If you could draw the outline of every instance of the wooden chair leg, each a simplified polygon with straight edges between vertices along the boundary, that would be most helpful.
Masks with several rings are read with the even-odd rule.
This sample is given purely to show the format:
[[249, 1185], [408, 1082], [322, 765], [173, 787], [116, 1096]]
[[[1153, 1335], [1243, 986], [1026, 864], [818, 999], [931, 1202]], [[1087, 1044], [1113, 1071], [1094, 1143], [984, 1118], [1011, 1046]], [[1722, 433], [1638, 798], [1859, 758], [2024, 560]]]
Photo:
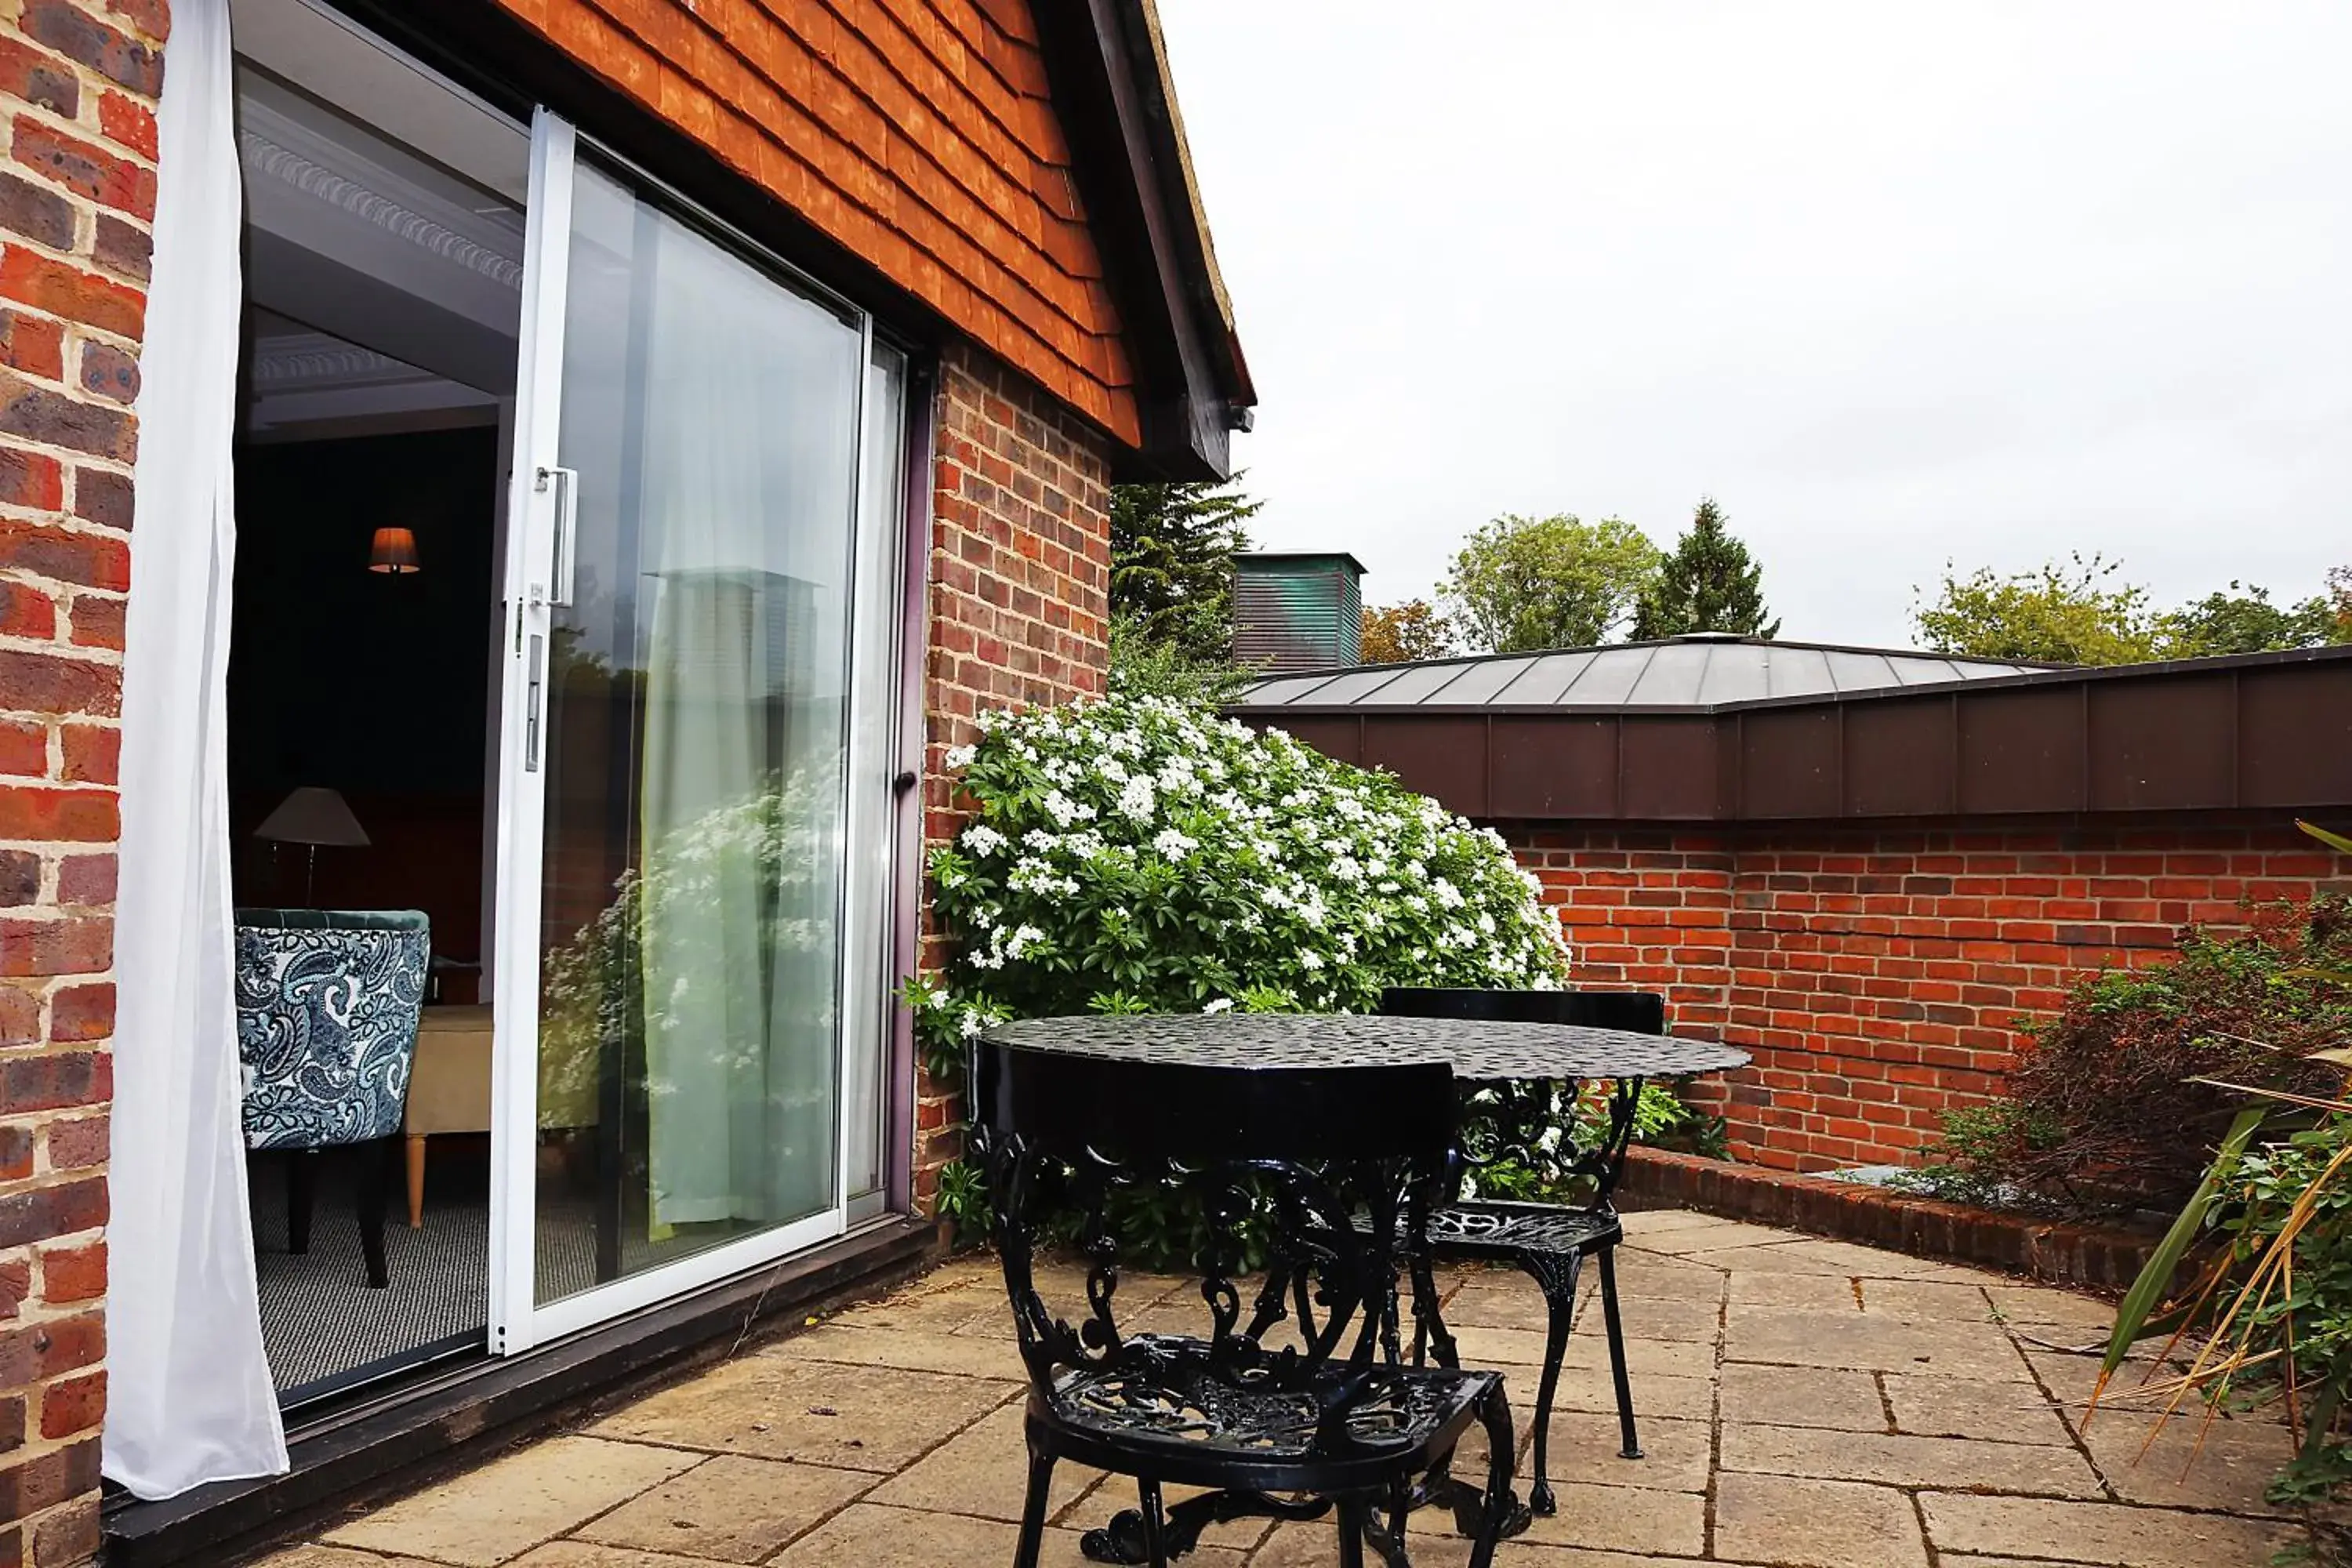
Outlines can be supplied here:
[[421, 1228], [428, 1140], [425, 1135], [411, 1133], [405, 1139], [406, 1193], [409, 1222], [412, 1228]]
[[319, 1153], [313, 1150], [296, 1150], [289, 1154], [287, 1166], [288, 1234], [289, 1254], [305, 1255], [309, 1249]]
[[389, 1153], [385, 1141], [373, 1141], [352, 1146], [359, 1163], [356, 1174], [356, 1200], [368, 1285], [378, 1289], [389, 1288], [384, 1234], [387, 1202], [385, 1166]]

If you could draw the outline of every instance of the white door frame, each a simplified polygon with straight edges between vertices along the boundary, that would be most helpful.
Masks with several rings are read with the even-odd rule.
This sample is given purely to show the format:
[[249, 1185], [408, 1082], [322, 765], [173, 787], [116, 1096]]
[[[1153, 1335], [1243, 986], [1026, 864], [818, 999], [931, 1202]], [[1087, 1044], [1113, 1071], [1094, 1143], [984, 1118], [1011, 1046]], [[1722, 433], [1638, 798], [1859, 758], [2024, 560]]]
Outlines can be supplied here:
[[538, 1045], [549, 666], [557, 585], [561, 512], [577, 504], [567, 481], [555, 479], [561, 426], [565, 313], [578, 136], [572, 124], [541, 107], [534, 116], [507, 552], [503, 571], [502, 688], [492, 1002], [494, 1023], [488, 1349], [495, 1354], [513, 1354], [772, 1262], [843, 1233], [846, 1226], [841, 1047], [835, 1050], [836, 1164], [832, 1205], [814, 1215], [542, 1304], [537, 1300]]

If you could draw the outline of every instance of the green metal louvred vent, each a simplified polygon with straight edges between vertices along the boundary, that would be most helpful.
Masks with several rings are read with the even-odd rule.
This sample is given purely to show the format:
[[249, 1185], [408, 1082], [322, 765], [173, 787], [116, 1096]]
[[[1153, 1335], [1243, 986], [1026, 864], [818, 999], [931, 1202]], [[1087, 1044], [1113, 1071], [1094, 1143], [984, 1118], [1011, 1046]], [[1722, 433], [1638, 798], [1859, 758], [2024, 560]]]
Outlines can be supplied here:
[[1299, 670], [1356, 664], [1360, 658], [1362, 564], [1346, 552], [1264, 552], [1235, 556], [1234, 652], [1238, 663], [1272, 671]]

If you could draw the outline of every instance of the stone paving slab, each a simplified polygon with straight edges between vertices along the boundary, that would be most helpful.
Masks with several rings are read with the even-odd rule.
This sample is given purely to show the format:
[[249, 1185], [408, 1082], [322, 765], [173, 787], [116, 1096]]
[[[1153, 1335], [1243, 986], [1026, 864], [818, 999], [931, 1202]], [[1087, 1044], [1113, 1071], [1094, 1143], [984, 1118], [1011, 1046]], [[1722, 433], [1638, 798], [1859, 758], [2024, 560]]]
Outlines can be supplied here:
[[[2198, 1464], [2182, 1471], [2200, 1423], [2179, 1421], [2140, 1458], [2149, 1417], [2126, 1407], [2082, 1420], [2096, 1360], [2063, 1349], [2102, 1339], [2108, 1309], [2095, 1299], [1866, 1247], [1679, 1212], [1631, 1215], [1619, 1270], [1645, 1460], [1620, 1458], [1613, 1395], [1589, 1269], [1556, 1404], [1549, 1458], [1560, 1510], [1496, 1553], [1496, 1568], [2261, 1568], [2305, 1531], [2260, 1495], [2286, 1442], [2282, 1427], [2255, 1415], [2213, 1424]], [[271, 1568], [933, 1568], [1010, 1563], [1025, 1474], [1022, 1368], [993, 1261], [967, 1256], [884, 1299], [739, 1353], [606, 1415], [340, 1524], [266, 1561]], [[1466, 1359], [1506, 1373], [1525, 1487], [1546, 1309], [1531, 1281], [1511, 1270], [1449, 1270], [1439, 1280]], [[1332, 1524], [1239, 1521], [1214, 1527], [1190, 1563], [1200, 1568], [1310, 1568], [1338, 1562]], [[1132, 1502], [1133, 1482], [1064, 1465], [1055, 1475], [1045, 1568], [1081, 1568], [1080, 1533]], [[1155, 1327], [1192, 1327], [1202, 1310], [1193, 1282], [1150, 1275], [1122, 1281], [1118, 1307]], [[1415, 1568], [1465, 1568], [1469, 1550], [1445, 1519], [1421, 1516], [1410, 1534]], [[1061, 1311], [1083, 1310], [1083, 1272], [1058, 1260], [1041, 1269]], [[1456, 1473], [1484, 1475], [1483, 1438], [1472, 1434]]]

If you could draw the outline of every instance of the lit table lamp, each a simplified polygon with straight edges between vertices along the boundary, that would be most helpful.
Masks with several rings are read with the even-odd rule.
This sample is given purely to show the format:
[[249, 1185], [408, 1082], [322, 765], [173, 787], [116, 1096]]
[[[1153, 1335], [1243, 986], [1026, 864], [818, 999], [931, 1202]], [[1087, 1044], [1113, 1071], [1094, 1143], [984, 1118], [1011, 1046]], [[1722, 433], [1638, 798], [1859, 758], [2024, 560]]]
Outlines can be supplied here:
[[309, 859], [306, 870], [305, 907], [311, 906], [317, 849], [320, 846], [366, 847], [371, 841], [338, 790], [316, 786], [305, 786], [295, 789], [256, 829], [255, 837], [274, 842], [293, 842], [309, 846]]
[[404, 526], [382, 526], [373, 531], [368, 569], [373, 573], [389, 574], [411, 574], [422, 569], [414, 531]]

